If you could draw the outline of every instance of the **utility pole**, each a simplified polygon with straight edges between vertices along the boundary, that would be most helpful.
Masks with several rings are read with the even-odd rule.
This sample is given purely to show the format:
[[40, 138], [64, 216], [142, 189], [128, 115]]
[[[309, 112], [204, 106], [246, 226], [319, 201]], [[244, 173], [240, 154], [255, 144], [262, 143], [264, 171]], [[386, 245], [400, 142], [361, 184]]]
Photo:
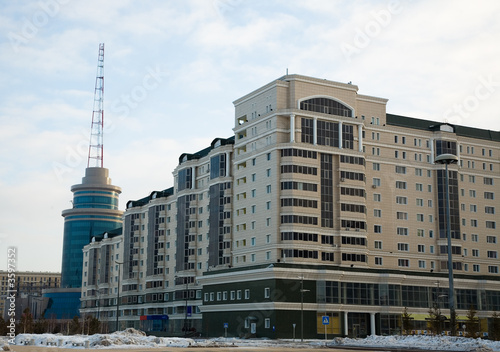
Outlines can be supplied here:
[[120, 297], [120, 288], [121, 270], [121, 265], [124, 263], [122, 262], [115, 261], [116, 264], [118, 264], [118, 281], [117, 296], [117, 300], [116, 319], [116, 331], [120, 330], [119, 329], [119, 315]]

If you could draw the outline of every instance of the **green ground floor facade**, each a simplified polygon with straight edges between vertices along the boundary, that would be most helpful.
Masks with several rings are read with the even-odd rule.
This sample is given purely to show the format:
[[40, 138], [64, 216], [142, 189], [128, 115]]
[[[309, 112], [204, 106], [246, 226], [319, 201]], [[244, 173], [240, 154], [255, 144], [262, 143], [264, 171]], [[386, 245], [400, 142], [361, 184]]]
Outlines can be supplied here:
[[[287, 265], [268, 267], [256, 267], [243, 270], [230, 270], [212, 273], [199, 279], [203, 287], [202, 322], [202, 336], [289, 338], [330, 338], [341, 336], [393, 335], [403, 333], [403, 311], [406, 307], [411, 320], [407, 334], [430, 334], [433, 328], [429, 312], [432, 308], [441, 317], [439, 329], [446, 333], [450, 331], [448, 299], [448, 279], [446, 274], [427, 274], [395, 271], [355, 270], [348, 268], [322, 268]], [[467, 314], [470, 309], [476, 310], [478, 328], [484, 337], [488, 332], [492, 313], [500, 310], [500, 282], [494, 278], [457, 276], [454, 281], [457, 312], [457, 332], [463, 333], [463, 327], [467, 322]]]

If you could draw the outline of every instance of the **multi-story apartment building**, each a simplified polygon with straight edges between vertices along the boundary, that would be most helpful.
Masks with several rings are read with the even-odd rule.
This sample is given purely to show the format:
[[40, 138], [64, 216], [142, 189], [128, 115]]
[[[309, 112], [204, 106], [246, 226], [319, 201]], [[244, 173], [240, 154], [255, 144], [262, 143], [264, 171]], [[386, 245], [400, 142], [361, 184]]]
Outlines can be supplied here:
[[[29, 308], [35, 318], [39, 318], [43, 313], [48, 303], [42, 297], [42, 291], [47, 289], [58, 288], [60, 285], [61, 274], [48, 272], [32, 272], [28, 271], [16, 272], [9, 277], [8, 271], [0, 271], [0, 311], [4, 319], [10, 318], [9, 314], [10, 300], [5, 299], [12, 294], [16, 297], [15, 304], [15, 318], [19, 320], [24, 309]], [[12, 280], [14, 278], [14, 287], [11, 286]]]
[[[457, 313], [459, 322], [472, 305], [477, 309], [487, 332], [487, 317], [500, 308], [499, 244], [496, 214], [500, 189], [500, 133], [385, 113], [387, 99], [358, 94], [358, 86], [297, 75], [287, 75], [264, 86], [235, 101], [234, 139], [215, 139], [211, 146], [195, 154], [182, 154], [174, 174], [174, 188], [158, 199], [151, 196], [127, 205], [123, 236], [125, 252], [123, 270], [123, 293], [130, 288], [146, 295], [138, 309], [151, 305], [146, 292], [156, 285], [164, 300], [152, 314], [167, 314], [169, 320], [183, 320], [174, 313], [185, 312], [184, 322], [164, 324], [169, 332], [179, 331], [179, 327], [193, 327], [207, 335], [252, 335], [274, 337], [341, 335], [389, 334], [401, 330], [401, 312], [406, 306], [412, 315], [416, 329], [426, 330], [429, 308], [438, 304], [446, 315], [448, 276], [444, 166], [433, 163], [437, 155], [445, 153], [457, 155], [458, 165], [450, 165], [450, 202], [452, 249]], [[183, 297], [186, 308], [201, 310], [201, 316], [180, 307]], [[324, 316], [329, 316], [329, 325], [323, 325]]]

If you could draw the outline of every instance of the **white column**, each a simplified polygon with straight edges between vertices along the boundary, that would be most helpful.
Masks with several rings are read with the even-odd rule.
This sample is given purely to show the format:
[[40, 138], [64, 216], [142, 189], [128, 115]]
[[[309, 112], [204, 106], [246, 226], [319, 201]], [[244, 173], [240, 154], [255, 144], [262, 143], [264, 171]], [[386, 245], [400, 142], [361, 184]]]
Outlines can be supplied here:
[[338, 137], [339, 141], [339, 148], [342, 148], [343, 143], [342, 142], [342, 123], [340, 120], [339, 125], [339, 133]]
[[434, 142], [433, 144], [434, 140], [432, 139], [431, 138], [429, 142], [430, 144], [430, 163], [433, 164], [434, 162], [434, 157], [435, 159], [434, 152]]
[[226, 157], [226, 177], [229, 177], [230, 175], [230, 153], [228, 152], [225, 153]]
[[345, 311], [344, 314], [344, 335], [347, 336], [348, 336], [348, 312]]
[[358, 125], [358, 147], [359, 145], [358, 151], [361, 152], [363, 151], [362, 132], [363, 130], [363, 125]]
[[374, 336], [376, 335], [375, 322], [375, 313], [370, 313], [370, 321], [371, 331], [371, 335]]
[[196, 188], [195, 185], [196, 180], [195, 173], [196, 168], [194, 167], [192, 167], [191, 170], [192, 176], [192, 180], [191, 189], [195, 189]]
[[296, 115], [292, 114], [290, 116], [290, 141], [291, 143], [295, 142], [295, 116]]
[[315, 116], [313, 119], [313, 144], [316, 145], [317, 145], [317, 119]]

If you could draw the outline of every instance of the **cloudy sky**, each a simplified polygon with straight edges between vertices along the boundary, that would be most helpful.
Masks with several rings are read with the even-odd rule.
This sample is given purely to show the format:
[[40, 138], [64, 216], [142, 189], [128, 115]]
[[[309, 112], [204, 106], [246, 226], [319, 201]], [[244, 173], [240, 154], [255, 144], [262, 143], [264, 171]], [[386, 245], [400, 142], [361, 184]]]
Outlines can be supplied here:
[[71, 207], [71, 185], [80, 183], [86, 166], [99, 42], [105, 42], [105, 82], [104, 105], [106, 122], [104, 161], [114, 184], [122, 187], [120, 209], [130, 200], [142, 198], [151, 192], [173, 186], [172, 174], [180, 154], [204, 149], [214, 138], [232, 136], [233, 100], [289, 72], [356, 84], [360, 93], [389, 99], [387, 112], [493, 130], [500, 130], [500, 3], [496, 0], [387, 1], [295, 0], [180, 0], [175, 1], [89, 0], [17, 0], [0, 2], [0, 269], [7, 269], [7, 248], [14, 245], [18, 248], [17, 265], [19, 270], [60, 271], [63, 231], [62, 210]]

